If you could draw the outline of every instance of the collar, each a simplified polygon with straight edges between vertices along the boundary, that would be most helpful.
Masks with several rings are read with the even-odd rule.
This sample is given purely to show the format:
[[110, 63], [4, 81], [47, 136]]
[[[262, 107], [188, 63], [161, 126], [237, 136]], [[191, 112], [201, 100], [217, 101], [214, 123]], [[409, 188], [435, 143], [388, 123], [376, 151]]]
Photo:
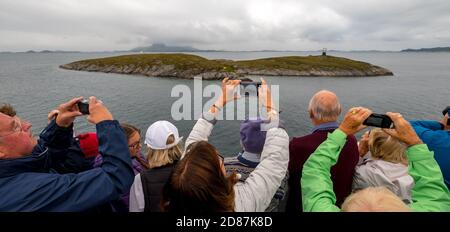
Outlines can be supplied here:
[[326, 122], [328, 123], [323, 123], [316, 126], [311, 130], [311, 133], [313, 133], [317, 131], [320, 131], [334, 129], [336, 129], [340, 126], [336, 123], [338, 122]]
[[255, 168], [259, 164], [260, 160], [260, 154], [251, 153], [246, 151], [243, 151], [238, 154], [237, 159], [242, 163], [250, 167]]
[[46, 147], [42, 147], [38, 143], [33, 150], [32, 154], [21, 157], [20, 158], [0, 160], [0, 178], [12, 176], [27, 172], [49, 172], [49, 149]]

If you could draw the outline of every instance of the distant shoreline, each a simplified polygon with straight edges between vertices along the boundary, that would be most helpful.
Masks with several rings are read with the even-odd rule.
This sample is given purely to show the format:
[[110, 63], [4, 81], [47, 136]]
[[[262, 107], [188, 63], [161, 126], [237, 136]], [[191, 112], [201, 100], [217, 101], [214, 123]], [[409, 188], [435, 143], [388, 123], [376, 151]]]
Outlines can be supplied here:
[[185, 79], [192, 79], [196, 76], [200, 76], [204, 79], [211, 80], [217, 80], [226, 77], [241, 78], [247, 75], [272, 76], [308, 76], [345, 77], [382, 76], [392, 76], [393, 74], [390, 70], [364, 62], [339, 57], [329, 56], [290, 56], [238, 61], [226, 60], [221, 59], [217, 60], [209, 60], [196, 55], [176, 53], [172, 54], [165, 53], [163, 54], [145, 54], [127, 55], [95, 59], [83, 60], [61, 65], [60, 68], [71, 70], [126, 74], [133, 74], [158, 77], [165, 77]]
[[[76, 53], [117, 53], [140, 54], [146, 54], [165, 53], [169, 54], [174, 53], [213, 53], [217, 52], [230, 53], [310, 53], [319, 54], [322, 52], [319, 50], [309, 50], [305, 51], [287, 50], [230, 50], [204, 50], [182, 51], [146, 51], [142, 53], [134, 51], [127, 50], [119, 51], [121, 50], [113, 51], [51, 51], [47, 50], [39, 51], [29, 50], [31, 51], [21, 51], [17, 52], [9, 51], [0, 51], [0, 54], [53, 54]], [[443, 53], [450, 52], [450, 48], [422, 48], [418, 49], [406, 49], [397, 51], [381, 50], [329, 50], [328, 53], [406, 53], [410, 52], [431, 53]]]

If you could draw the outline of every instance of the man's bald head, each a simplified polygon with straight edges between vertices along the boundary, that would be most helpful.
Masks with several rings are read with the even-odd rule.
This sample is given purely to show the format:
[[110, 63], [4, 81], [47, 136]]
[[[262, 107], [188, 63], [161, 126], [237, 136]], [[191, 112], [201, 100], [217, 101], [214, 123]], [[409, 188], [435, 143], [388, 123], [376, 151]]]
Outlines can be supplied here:
[[313, 95], [309, 103], [309, 107], [308, 109], [312, 118], [322, 122], [329, 122], [336, 121], [339, 116], [341, 112], [341, 106], [337, 97], [333, 92], [326, 90], [322, 90]]

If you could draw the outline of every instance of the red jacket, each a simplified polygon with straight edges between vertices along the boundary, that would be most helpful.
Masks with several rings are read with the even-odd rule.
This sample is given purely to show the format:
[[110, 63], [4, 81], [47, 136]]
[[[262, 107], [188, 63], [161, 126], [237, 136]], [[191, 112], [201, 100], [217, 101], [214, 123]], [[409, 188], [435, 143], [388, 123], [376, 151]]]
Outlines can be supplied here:
[[[321, 130], [319, 129], [308, 135], [301, 137], [294, 137], [291, 141], [289, 147], [290, 157], [288, 169], [289, 173], [288, 187], [288, 197], [286, 211], [289, 212], [302, 212], [302, 207], [301, 188], [300, 184], [302, 169], [305, 162], [321, 143], [327, 139], [327, 134], [334, 131], [334, 129], [329, 129]], [[358, 147], [356, 138], [352, 135], [347, 137], [347, 141], [340, 155], [336, 165], [331, 168], [331, 178], [333, 182], [333, 189], [337, 200], [335, 205], [340, 206], [348, 195], [350, 195], [352, 190], [352, 182], [354, 171], [359, 159]]]

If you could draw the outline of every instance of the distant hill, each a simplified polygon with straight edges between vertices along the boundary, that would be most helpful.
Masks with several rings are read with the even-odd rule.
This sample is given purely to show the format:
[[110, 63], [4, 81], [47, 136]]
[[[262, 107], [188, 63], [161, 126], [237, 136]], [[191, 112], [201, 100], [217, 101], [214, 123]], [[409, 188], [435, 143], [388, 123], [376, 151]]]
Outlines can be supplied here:
[[412, 49], [407, 49], [400, 51], [403, 52], [450, 52], [450, 47], [436, 47], [432, 48], [428, 48]]
[[[37, 51], [33, 50], [29, 50], [23, 53], [81, 53], [78, 51], [70, 51], [54, 50], [47, 50]], [[21, 53], [23, 52], [18, 52]]]
[[209, 50], [202, 50], [198, 49], [188, 46], [168, 46], [162, 43], [155, 43], [150, 46], [144, 47], [137, 47], [130, 50], [130, 51], [135, 52], [182, 52], [194, 52], [207, 51], [211, 51]]

